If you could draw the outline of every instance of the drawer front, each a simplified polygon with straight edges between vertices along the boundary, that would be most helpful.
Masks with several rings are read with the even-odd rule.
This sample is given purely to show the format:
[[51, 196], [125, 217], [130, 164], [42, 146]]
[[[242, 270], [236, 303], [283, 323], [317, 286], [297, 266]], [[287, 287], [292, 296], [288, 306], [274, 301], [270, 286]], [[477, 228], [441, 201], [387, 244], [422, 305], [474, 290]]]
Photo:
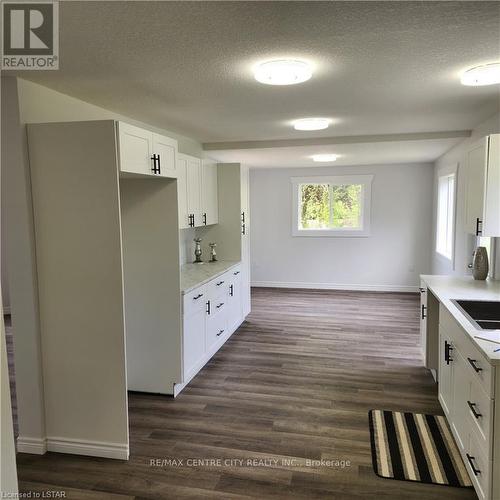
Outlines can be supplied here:
[[493, 397], [494, 393], [494, 368], [487, 360], [479, 350], [473, 343], [469, 336], [457, 322], [445, 307], [441, 305], [439, 314], [440, 318], [440, 326], [453, 341], [454, 346], [462, 355], [483, 389], [489, 397]]
[[211, 299], [215, 301], [219, 297], [226, 295], [227, 287], [232, 276], [232, 273], [227, 272], [212, 280], [208, 284], [208, 292]]
[[218, 296], [214, 299], [210, 299], [209, 318], [213, 318], [221, 314], [225, 311], [227, 304], [227, 296], [223, 294], [220, 296]]
[[473, 422], [471, 425], [477, 430], [477, 436], [482, 448], [488, 456], [491, 456], [491, 451], [493, 440], [492, 424], [493, 420], [493, 407], [494, 401], [485, 393], [480, 384], [475, 377], [471, 377], [470, 395], [466, 403], [469, 411], [469, 420]]
[[206, 305], [208, 298], [207, 290], [205, 286], [202, 286], [184, 295], [183, 308], [183, 312], [185, 317], [187, 317], [198, 312], [203, 309], [206, 309]]
[[212, 317], [207, 321], [206, 336], [206, 342], [208, 351], [218, 343], [223, 341], [227, 334], [227, 327], [226, 314], [222, 313], [215, 316], [216, 317]]
[[491, 474], [493, 462], [490, 461], [481, 446], [481, 443], [474, 431], [470, 435], [470, 439], [468, 449], [464, 460], [471, 479], [474, 484], [476, 492], [480, 500], [487, 500], [491, 499], [490, 493], [491, 491]]

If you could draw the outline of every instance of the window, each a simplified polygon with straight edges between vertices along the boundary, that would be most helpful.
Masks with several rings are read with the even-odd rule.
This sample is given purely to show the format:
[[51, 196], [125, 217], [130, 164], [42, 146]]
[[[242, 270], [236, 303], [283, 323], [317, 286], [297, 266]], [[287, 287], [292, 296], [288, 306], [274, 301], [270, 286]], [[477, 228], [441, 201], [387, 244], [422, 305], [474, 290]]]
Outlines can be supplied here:
[[437, 218], [436, 252], [452, 261], [453, 251], [454, 229], [455, 182], [455, 173], [440, 176], [438, 180], [438, 195]]
[[368, 236], [370, 229], [370, 215], [371, 183], [374, 176], [368, 175], [351, 176], [292, 178], [293, 196], [293, 222], [292, 235], [297, 236]]

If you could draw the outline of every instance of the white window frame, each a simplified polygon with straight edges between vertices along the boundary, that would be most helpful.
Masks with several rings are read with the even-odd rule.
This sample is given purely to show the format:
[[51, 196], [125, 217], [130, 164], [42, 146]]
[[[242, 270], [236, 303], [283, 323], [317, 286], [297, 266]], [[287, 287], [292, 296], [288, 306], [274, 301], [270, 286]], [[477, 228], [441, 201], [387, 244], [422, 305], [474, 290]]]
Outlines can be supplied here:
[[[457, 175], [457, 165], [453, 165], [449, 167], [442, 169], [437, 173], [436, 194], [436, 214], [435, 239], [434, 252], [442, 259], [451, 263], [454, 269], [455, 255], [456, 223], [457, 191], [457, 186], [458, 182]], [[451, 227], [447, 226], [451, 232], [451, 251], [447, 254], [441, 251], [442, 249], [438, 248], [439, 237], [438, 239], [440, 216], [440, 184], [442, 179], [453, 177], [453, 192], [452, 190], [453, 197], [451, 211]]]
[[[371, 233], [371, 204], [373, 175], [342, 175], [338, 176], [321, 176], [291, 177], [292, 193], [292, 236], [297, 237], [368, 237]], [[362, 225], [362, 229], [348, 229], [340, 228], [318, 229], [299, 229], [300, 211], [299, 186], [303, 184], [327, 184], [341, 185], [358, 184], [363, 185], [363, 197], [361, 201]]]

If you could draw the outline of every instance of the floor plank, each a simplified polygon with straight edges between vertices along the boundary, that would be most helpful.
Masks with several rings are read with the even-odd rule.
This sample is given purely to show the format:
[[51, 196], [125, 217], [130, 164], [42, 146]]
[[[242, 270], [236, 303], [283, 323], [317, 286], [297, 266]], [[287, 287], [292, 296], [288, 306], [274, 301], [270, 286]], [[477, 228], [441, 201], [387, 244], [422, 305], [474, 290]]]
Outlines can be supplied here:
[[[422, 365], [418, 343], [418, 296], [413, 294], [301, 290], [253, 289], [252, 312], [248, 319], [176, 400], [162, 396], [132, 393], [129, 398], [131, 458], [128, 462], [65, 455], [50, 453], [42, 457], [18, 454], [18, 464], [22, 490], [64, 489], [70, 499], [109, 498], [163, 499], [198, 498], [376, 499], [419, 500], [476, 499], [473, 490], [380, 479], [372, 471], [367, 413], [373, 408], [442, 414], [437, 398], [436, 386], [430, 374]], [[211, 459], [211, 462], [189, 463], [189, 459]], [[150, 460], [165, 460], [160, 466], [152, 466]], [[310, 461], [330, 460], [330, 465]]]

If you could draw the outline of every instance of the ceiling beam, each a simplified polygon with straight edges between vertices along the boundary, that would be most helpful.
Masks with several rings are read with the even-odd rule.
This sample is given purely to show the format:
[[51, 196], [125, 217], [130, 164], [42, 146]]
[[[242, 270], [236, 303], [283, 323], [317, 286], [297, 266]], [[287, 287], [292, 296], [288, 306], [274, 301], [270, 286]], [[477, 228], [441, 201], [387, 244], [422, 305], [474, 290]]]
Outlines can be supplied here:
[[460, 138], [466, 138], [471, 136], [471, 130], [460, 130], [458, 131], [428, 132], [392, 134], [345, 136], [305, 138], [299, 139], [285, 139], [271, 140], [215, 142], [203, 143], [203, 149], [209, 151], [257, 149], [298, 147], [307, 146], [350, 144], [369, 143], [392, 142], [447, 139]]

